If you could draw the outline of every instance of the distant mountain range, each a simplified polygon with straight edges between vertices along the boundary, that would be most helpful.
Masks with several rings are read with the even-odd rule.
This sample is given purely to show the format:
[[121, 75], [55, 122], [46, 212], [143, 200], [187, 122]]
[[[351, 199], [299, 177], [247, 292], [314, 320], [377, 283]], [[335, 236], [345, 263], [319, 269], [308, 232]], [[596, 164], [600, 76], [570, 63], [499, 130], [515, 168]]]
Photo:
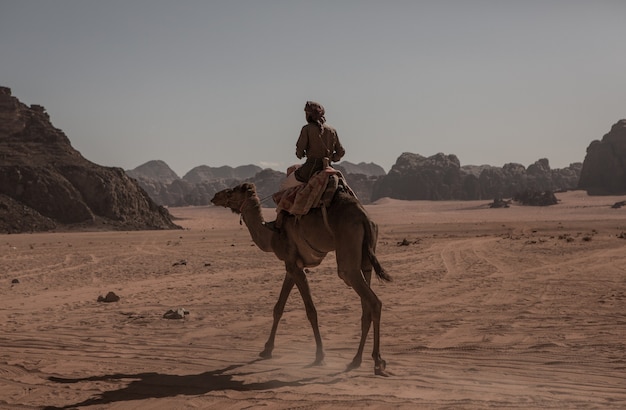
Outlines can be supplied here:
[[[205, 165], [194, 167], [181, 178], [163, 160], [152, 160], [125, 172], [131, 177], [137, 180], [139, 184], [157, 203], [168, 206], [209, 205], [214, 194], [219, 191], [245, 181], [253, 182], [257, 187], [257, 191], [262, 198], [269, 196], [278, 191], [280, 183], [285, 177], [285, 173], [269, 169], [264, 169], [255, 165], [248, 165], [233, 167], [228, 166], [212, 167]], [[381, 166], [371, 163], [365, 163], [355, 164], [344, 161], [334, 166], [346, 175], [354, 176], [350, 181], [351, 187], [356, 191], [358, 195], [363, 194], [365, 198], [369, 198], [374, 179], [386, 174]], [[274, 206], [271, 200], [264, 205]]]
[[[228, 166], [212, 167], [205, 165], [201, 165], [193, 168], [189, 171], [181, 178], [162, 160], [151, 160], [131, 170], [127, 170], [126, 173], [133, 178], [143, 178], [153, 180], [158, 180], [165, 183], [170, 183], [178, 179], [182, 179], [191, 183], [199, 183], [219, 179], [228, 179], [243, 180], [253, 177], [264, 169], [255, 165], [247, 165], [234, 167]], [[354, 164], [348, 161], [344, 161], [334, 165], [338, 169], [347, 174], [362, 174], [368, 176], [378, 176], [385, 175], [384, 169], [379, 165], [372, 163], [364, 163]]]
[[[500, 167], [486, 165], [476, 166], [462, 166], [455, 155], [437, 154], [429, 157], [403, 152], [387, 175], [379, 165], [371, 163], [354, 164], [346, 161], [333, 165], [342, 172], [361, 201], [366, 204], [383, 197], [412, 200], [437, 200], [510, 198], [515, 194], [526, 189], [555, 191], [577, 189], [583, 163], [575, 163], [564, 169], [551, 169], [547, 159], [541, 159], [527, 168], [520, 164], [510, 163]], [[132, 170], [126, 171], [128, 175], [136, 179], [140, 185], [157, 203], [170, 206], [207, 205], [216, 192], [246, 181], [255, 183], [260, 196], [266, 197], [277, 191], [281, 180], [285, 177], [284, 173], [251, 165], [235, 167], [225, 166], [217, 168], [204, 165], [194, 168], [181, 178], [163, 161], [155, 160], [146, 163]], [[272, 208], [273, 203], [269, 201], [264, 204]]]

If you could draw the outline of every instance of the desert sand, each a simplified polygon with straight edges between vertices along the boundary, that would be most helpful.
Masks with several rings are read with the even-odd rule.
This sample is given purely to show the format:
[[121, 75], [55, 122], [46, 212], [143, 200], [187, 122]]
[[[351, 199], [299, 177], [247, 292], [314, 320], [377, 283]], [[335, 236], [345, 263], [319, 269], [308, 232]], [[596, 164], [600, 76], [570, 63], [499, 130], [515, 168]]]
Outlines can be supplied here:
[[[114, 409], [277, 409], [300, 408], [314, 409], [359, 408], [373, 409], [454, 408], [626, 408], [626, 208], [612, 209], [611, 205], [625, 197], [589, 197], [582, 191], [557, 194], [561, 202], [556, 206], [489, 209], [487, 201], [413, 202], [384, 199], [365, 208], [380, 228], [377, 256], [395, 281], [383, 284], [375, 280], [371, 285], [382, 301], [381, 351], [391, 377], [374, 377], [370, 336], [361, 368], [344, 372], [356, 351], [360, 332], [360, 301], [336, 274], [333, 253], [308, 275], [317, 309], [327, 357], [323, 366], [310, 366], [315, 357], [315, 343], [298, 293], [292, 293], [278, 331], [273, 359], [258, 359], [270, 329], [273, 310], [285, 271], [280, 261], [255, 247], [237, 215], [218, 207], [174, 208], [170, 210], [184, 230], [128, 232], [59, 232], [0, 236], [0, 409], [67, 408]], [[163, 318], [164, 312], [183, 308], [190, 312], [181, 320]], [[120, 296], [119, 302], [105, 303], [96, 300], [111, 291]], [[274, 209], [265, 209], [266, 219], [273, 219]]]

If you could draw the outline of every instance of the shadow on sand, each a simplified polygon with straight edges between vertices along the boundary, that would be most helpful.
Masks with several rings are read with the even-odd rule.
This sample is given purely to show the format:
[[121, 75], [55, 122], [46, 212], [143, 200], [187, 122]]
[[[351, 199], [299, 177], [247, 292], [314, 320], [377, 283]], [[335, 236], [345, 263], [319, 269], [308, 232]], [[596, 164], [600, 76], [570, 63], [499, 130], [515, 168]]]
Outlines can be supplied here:
[[[261, 359], [257, 359], [248, 363], [229, 366], [225, 368], [192, 375], [171, 375], [152, 372], [133, 374], [116, 374], [78, 378], [49, 377], [49, 380], [57, 383], [68, 384], [78, 383], [86, 381], [105, 381], [110, 382], [118, 380], [131, 380], [128, 385], [118, 389], [104, 392], [95, 397], [80, 402], [59, 407], [49, 406], [44, 408], [49, 410], [56, 409], [70, 409], [84, 406], [109, 404], [109, 403], [156, 398], [174, 397], [180, 395], [200, 395], [215, 391], [225, 390], [244, 391], [260, 391], [274, 389], [282, 387], [295, 387], [302, 386], [315, 380], [315, 378], [307, 378], [294, 381], [285, 381], [273, 380], [256, 383], [247, 383], [243, 381], [233, 380], [234, 377], [239, 377], [262, 372], [246, 372], [226, 374], [241, 367], [252, 364]], [[324, 382], [324, 384], [333, 384], [339, 381], [336, 379]]]

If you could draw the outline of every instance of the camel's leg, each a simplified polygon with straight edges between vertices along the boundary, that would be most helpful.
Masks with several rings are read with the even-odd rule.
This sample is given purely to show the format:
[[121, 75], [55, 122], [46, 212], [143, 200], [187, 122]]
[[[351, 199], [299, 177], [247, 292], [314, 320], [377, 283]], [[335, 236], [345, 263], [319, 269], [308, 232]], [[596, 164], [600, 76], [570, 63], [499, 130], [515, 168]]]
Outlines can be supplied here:
[[348, 371], [358, 367], [361, 363], [364, 346], [372, 321], [374, 325], [373, 346], [372, 356], [375, 363], [375, 375], [388, 376], [385, 371], [386, 363], [380, 356], [380, 320], [382, 307], [382, 303], [370, 287], [371, 269], [363, 273], [357, 269], [353, 269], [349, 271], [344, 270], [344, 277], [352, 278], [350, 282], [352, 287], [359, 296], [361, 300], [362, 310], [361, 324], [362, 328], [361, 338], [358, 350], [353, 360], [347, 369]]
[[[351, 363], [347, 367], [346, 372], [360, 367], [362, 360], [362, 356], [365, 344], [370, 327], [372, 321], [371, 310], [368, 304], [361, 298], [362, 311], [361, 322], [361, 336], [358, 350]], [[363, 276], [367, 283], [369, 284], [371, 280], [372, 270], [371, 264], [368, 269], [367, 267], [364, 267]]]
[[374, 331], [373, 338], [373, 348], [372, 357], [375, 363], [375, 375], [387, 376], [389, 375], [385, 372], [386, 362], [380, 357], [380, 326], [382, 303], [364, 279], [353, 281], [353, 288], [361, 298], [362, 304], [366, 306], [369, 310], [372, 318]]
[[313, 302], [307, 278], [303, 269], [298, 268], [294, 265], [290, 271], [292, 272], [293, 278], [303, 300], [305, 306], [307, 317], [311, 324], [313, 331], [316, 344], [316, 358], [313, 364], [315, 365], [319, 365], [323, 364], [324, 358], [324, 352], [318, 324], [317, 312]]
[[362, 316], [362, 333], [358, 351], [348, 369], [357, 367], [360, 362], [363, 348], [371, 322], [373, 322], [373, 350], [372, 354], [375, 364], [375, 375], [387, 376], [385, 369], [386, 364], [380, 355], [380, 323], [382, 303], [370, 286], [371, 273], [372, 269], [371, 261], [365, 260], [366, 256], [363, 251], [363, 242], [366, 234], [361, 228], [360, 232], [357, 223], [343, 225], [341, 229], [335, 229], [336, 257], [339, 275], [351, 286], [360, 297], [363, 311]]
[[289, 295], [295, 283], [291, 274], [286, 272], [279, 298], [273, 309], [273, 323], [270, 335], [265, 345], [264, 350], [259, 354], [263, 358], [271, 358], [276, 334], [279, 322], [281, 318]]

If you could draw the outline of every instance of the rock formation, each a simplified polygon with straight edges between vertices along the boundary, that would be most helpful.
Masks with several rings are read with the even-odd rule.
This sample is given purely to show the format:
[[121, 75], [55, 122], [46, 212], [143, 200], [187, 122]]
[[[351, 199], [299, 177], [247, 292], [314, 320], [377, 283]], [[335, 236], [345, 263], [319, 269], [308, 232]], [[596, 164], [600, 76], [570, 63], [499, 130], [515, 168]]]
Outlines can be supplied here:
[[53, 127], [44, 108], [39, 105], [27, 106], [11, 95], [11, 89], [0, 86], [0, 232], [14, 232], [47, 230], [62, 227], [93, 227], [109, 229], [168, 229], [177, 228], [166, 209], [155, 204], [143, 189], [121, 169], [97, 165], [87, 160], [71, 146], [70, 139], [60, 130]]
[[591, 195], [617, 195], [626, 194], [626, 119], [622, 119], [612, 126], [609, 132], [603, 136], [602, 140], [595, 140], [590, 143], [583, 164], [578, 187], [585, 190]]
[[280, 189], [280, 184], [287, 175], [283, 172], [276, 171], [272, 169], [265, 169], [250, 178], [248, 178], [243, 182], [250, 182], [255, 184], [257, 192], [262, 201], [262, 206], [267, 207], [273, 207], [276, 205], [271, 198], [271, 195]]
[[252, 177], [262, 170], [262, 168], [254, 165], [239, 166], [235, 168], [229, 166], [213, 167], [202, 165], [192, 169], [183, 176], [183, 179], [192, 184], [194, 184], [216, 180], [220, 179], [225, 180], [235, 180], [240, 181]]
[[446, 155], [441, 153], [428, 157], [410, 153], [403, 153], [387, 175], [381, 177], [376, 181], [371, 198], [372, 201], [384, 197], [408, 200], [478, 200], [510, 198], [517, 193], [530, 189], [536, 191], [562, 191], [576, 188], [582, 164], [575, 163], [566, 168], [551, 170], [547, 159], [540, 159], [526, 169], [522, 164], [509, 163], [500, 168], [487, 165], [461, 167], [458, 158], [454, 155]]
[[143, 179], [157, 181], [167, 184], [169, 184], [176, 180], [180, 179], [178, 175], [162, 160], [151, 160], [135, 168], [136, 169], [125, 171], [129, 176], [136, 179]]
[[477, 199], [509, 198], [528, 189], [535, 191], [560, 191], [576, 189], [582, 165], [581, 163], [574, 163], [565, 168], [559, 169], [551, 169], [548, 160], [544, 158], [537, 161], [526, 168], [522, 164], [512, 163], [505, 164], [502, 168], [488, 167], [482, 170], [479, 177], [480, 195]]
[[372, 200], [384, 197], [406, 200], [432, 200], [465, 199], [462, 190], [462, 181], [460, 163], [456, 155], [445, 155], [441, 153], [428, 157], [405, 152], [397, 160], [388, 174], [377, 181], [374, 187]]
[[556, 205], [558, 202], [558, 200], [552, 191], [547, 190], [545, 191], [537, 191], [530, 189], [525, 190], [515, 194], [512, 199], [522, 205], [537, 206], [545, 206]]
[[[460, 165], [459, 159], [454, 155], [437, 154], [429, 157], [411, 153], [403, 153], [386, 176], [382, 168], [375, 164], [352, 164], [344, 161], [335, 165], [345, 176], [362, 203], [368, 204], [382, 197], [409, 200], [487, 200], [511, 198], [516, 194], [527, 190], [556, 192], [566, 190], [576, 189], [582, 164], [577, 162], [563, 169], [551, 169], [547, 159], [540, 159], [526, 168], [522, 164], [508, 163], [501, 167], [486, 165]], [[170, 182], [158, 179], [157, 175], [169, 175], [170, 168], [162, 161], [157, 164], [165, 169], [157, 170], [155, 164], [150, 167], [143, 165], [127, 173], [137, 178], [140, 184], [158, 203], [171, 206], [208, 205], [211, 197], [217, 192], [245, 181], [255, 183], [261, 197], [265, 197], [278, 190], [279, 184], [286, 174], [269, 169], [263, 170], [248, 178], [226, 178], [234, 175], [234, 170], [254, 167], [251, 166], [233, 168], [227, 167], [213, 168], [206, 166], [196, 167], [195, 178], [202, 174], [204, 179], [195, 179], [196, 183], [187, 180], [187, 175]], [[263, 206], [274, 207], [273, 201], [263, 202]], [[150, 173], [138, 171], [148, 168]]]
[[[251, 182], [256, 185], [258, 194], [263, 198], [269, 196], [278, 190], [281, 182], [285, 177], [285, 173], [252, 165], [239, 166], [234, 168], [229, 166], [213, 167], [203, 165], [195, 167], [180, 179], [164, 161], [150, 161], [131, 170], [126, 171], [128, 175], [136, 179], [141, 187], [148, 193], [153, 200], [159, 204], [167, 206], [196, 206], [209, 205], [212, 197], [217, 192], [244, 182]], [[384, 168], [372, 163], [368, 164], [362, 163], [355, 165], [344, 161], [335, 166], [346, 176], [351, 187], [364, 203], [369, 203], [373, 187], [378, 175], [384, 175]], [[276, 205], [271, 201], [262, 202], [264, 206], [271, 207]], [[348, 168], [356, 173], [347, 172]]]
[[[263, 169], [254, 165], [248, 165], [236, 167], [224, 166], [215, 168], [204, 165], [193, 168], [182, 178], [178, 177], [164, 161], [150, 161], [126, 172], [130, 176], [136, 179], [139, 184], [156, 203], [167, 206], [194, 206], [209, 205], [211, 199], [216, 192], [238, 184], [258, 174]], [[274, 184], [277, 189], [281, 178]], [[263, 181], [259, 181], [259, 186], [263, 187]], [[266, 178], [268, 174], [264, 174], [260, 178]], [[284, 178], [284, 173], [280, 173]]]
[[350, 162], [346, 161], [341, 162], [333, 165], [335, 168], [339, 169], [342, 173], [347, 174], [355, 174], [364, 175], [367, 177], [376, 177], [381, 176], [386, 174], [382, 167], [374, 163], [369, 163], [361, 162], [358, 164], [354, 164]]

